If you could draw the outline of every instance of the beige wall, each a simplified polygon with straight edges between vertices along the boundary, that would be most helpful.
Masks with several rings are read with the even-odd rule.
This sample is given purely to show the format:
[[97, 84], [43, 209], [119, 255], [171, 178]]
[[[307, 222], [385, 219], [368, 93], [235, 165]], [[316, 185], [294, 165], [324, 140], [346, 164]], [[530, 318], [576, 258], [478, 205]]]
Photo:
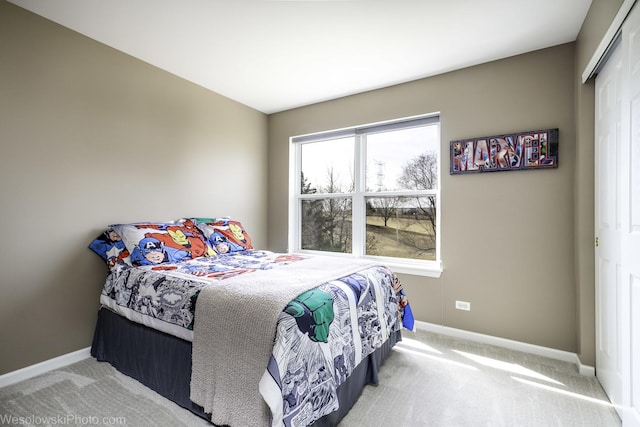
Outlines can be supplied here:
[[[442, 252], [444, 271], [440, 279], [406, 275], [401, 276], [417, 319], [443, 325], [573, 352], [577, 349], [576, 326], [576, 290], [574, 282], [574, 207], [573, 203], [575, 156], [574, 89], [574, 43], [563, 45], [400, 85], [271, 115], [269, 119], [269, 247], [275, 250], [286, 250], [288, 140], [289, 136], [439, 111], [441, 116], [442, 181]], [[449, 140], [544, 128], [560, 128], [559, 168], [550, 170], [449, 176]], [[471, 312], [458, 311], [454, 308], [455, 299], [471, 302]]]
[[0, 249], [0, 374], [90, 346], [98, 307], [98, 297], [107, 271], [103, 262], [86, 247], [107, 225], [114, 222], [175, 219], [190, 215], [230, 215], [241, 218], [258, 246], [266, 246], [267, 116], [68, 30], [0, 0], [0, 217], [4, 242]]

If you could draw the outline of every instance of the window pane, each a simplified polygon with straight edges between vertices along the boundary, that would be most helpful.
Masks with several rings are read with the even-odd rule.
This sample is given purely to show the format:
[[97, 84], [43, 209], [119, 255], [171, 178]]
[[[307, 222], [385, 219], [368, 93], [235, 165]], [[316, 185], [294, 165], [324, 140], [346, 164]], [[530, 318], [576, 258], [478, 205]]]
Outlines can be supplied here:
[[328, 198], [315, 200], [302, 200], [301, 231], [301, 248], [304, 249], [346, 253], [350, 253], [352, 249], [352, 203], [350, 198]]
[[367, 135], [366, 148], [367, 152], [366, 177], [366, 191], [422, 190], [437, 188], [437, 175], [439, 139], [438, 125], [425, 126]]
[[354, 137], [350, 137], [303, 144], [301, 148], [302, 194], [323, 193], [333, 193], [352, 192], [354, 188]]
[[372, 255], [423, 260], [436, 260], [436, 200], [435, 196], [427, 196], [423, 197], [366, 197], [366, 255]]

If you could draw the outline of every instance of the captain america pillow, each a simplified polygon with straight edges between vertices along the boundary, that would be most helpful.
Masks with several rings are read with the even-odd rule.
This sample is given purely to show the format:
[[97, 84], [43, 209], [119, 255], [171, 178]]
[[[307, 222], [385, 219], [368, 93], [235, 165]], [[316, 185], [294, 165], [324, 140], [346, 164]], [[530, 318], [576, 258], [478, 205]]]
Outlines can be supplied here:
[[254, 248], [252, 244], [250, 236], [240, 222], [229, 218], [193, 218], [197, 226], [202, 232], [209, 246], [219, 254], [232, 253], [252, 249]]
[[130, 254], [118, 233], [109, 227], [109, 228], [90, 243], [89, 248], [99, 256], [106, 262], [109, 269], [112, 270], [117, 266], [131, 267]]
[[112, 229], [121, 236], [123, 242], [130, 253], [130, 261], [135, 266], [178, 262], [205, 256], [215, 256], [216, 254], [207, 243], [203, 235], [192, 220], [180, 223], [169, 222], [163, 223], [140, 223], [111, 225]]

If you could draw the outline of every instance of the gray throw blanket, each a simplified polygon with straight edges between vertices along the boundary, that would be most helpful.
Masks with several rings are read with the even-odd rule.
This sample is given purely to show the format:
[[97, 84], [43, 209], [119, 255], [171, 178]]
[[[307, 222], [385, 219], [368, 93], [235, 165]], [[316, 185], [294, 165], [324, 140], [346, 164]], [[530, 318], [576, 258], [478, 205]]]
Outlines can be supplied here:
[[269, 425], [270, 413], [259, 392], [258, 385], [270, 358], [275, 336], [277, 319], [287, 303], [302, 293], [329, 281], [337, 279], [376, 265], [368, 261], [322, 256], [318, 256], [284, 265], [279, 265], [269, 270], [260, 270], [223, 280], [218, 284], [207, 286], [200, 293], [196, 304], [192, 358], [191, 400], [204, 408], [206, 413], [212, 413], [212, 422], [218, 425], [229, 425], [233, 427], [260, 427]]

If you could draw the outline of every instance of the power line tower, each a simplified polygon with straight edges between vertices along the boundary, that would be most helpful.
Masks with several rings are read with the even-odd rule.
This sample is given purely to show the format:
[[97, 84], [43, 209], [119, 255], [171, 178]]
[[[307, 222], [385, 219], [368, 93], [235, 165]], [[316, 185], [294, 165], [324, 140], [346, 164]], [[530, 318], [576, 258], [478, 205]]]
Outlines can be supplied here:
[[380, 161], [376, 161], [376, 168], [377, 166], [376, 175], [376, 179], [377, 191], [382, 191], [382, 189], [384, 185], [384, 179], [385, 175], [384, 172], [384, 168], [385, 162]]

